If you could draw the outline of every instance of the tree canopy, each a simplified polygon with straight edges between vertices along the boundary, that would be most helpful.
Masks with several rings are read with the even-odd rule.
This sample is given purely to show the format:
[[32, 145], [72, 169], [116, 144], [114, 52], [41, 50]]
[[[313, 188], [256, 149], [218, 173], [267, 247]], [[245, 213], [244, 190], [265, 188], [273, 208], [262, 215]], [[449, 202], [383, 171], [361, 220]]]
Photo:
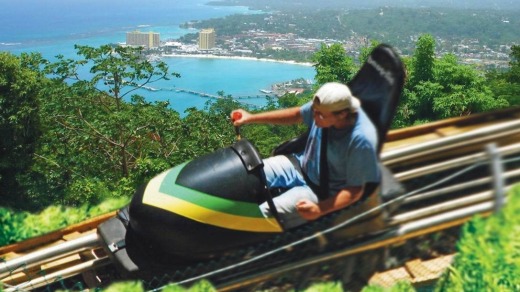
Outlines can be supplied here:
[[0, 133], [1, 137], [0, 142], [0, 195], [7, 204], [12, 200], [18, 202], [23, 202], [25, 198], [23, 188], [20, 181], [19, 176], [27, 172], [32, 164], [34, 152], [41, 133], [39, 121], [39, 100], [43, 84], [38, 77], [38, 73], [23, 67], [21, 59], [4, 52], [0, 52]]
[[320, 50], [314, 54], [312, 60], [316, 69], [315, 82], [315, 86], [316, 88], [325, 83], [334, 81], [343, 83], [347, 83], [354, 76], [356, 68], [352, 59], [346, 56], [346, 52], [342, 45], [337, 43], [329, 46], [325, 44], [322, 44]]
[[423, 35], [418, 39], [416, 50], [411, 58], [405, 59], [408, 75], [408, 81], [405, 86], [399, 107], [393, 123], [393, 127], [402, 127], [429, 122], [445, 118], [459, 116], [496, 109], [508, 107], [510, 103], [500, 95], [494, 94], [484, 75], [477, 68], [470, 65], [460, 64], [454, 54], [447, 54], [439, 58], [435, 57], [434, 52], [435, 43], [431, 35]]

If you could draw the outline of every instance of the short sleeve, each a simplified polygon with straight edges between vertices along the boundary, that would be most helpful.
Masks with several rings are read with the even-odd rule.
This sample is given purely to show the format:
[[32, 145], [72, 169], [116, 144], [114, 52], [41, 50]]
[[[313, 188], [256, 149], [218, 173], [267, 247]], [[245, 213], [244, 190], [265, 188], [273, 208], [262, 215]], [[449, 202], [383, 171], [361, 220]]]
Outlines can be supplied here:
[[303, 120], [304, 124], [308, 126], [309, 128], [312, 126], [313, 120], [312, 106], [312, 102], [308, 102], [300, 107], [300, 112], [303, 118]]

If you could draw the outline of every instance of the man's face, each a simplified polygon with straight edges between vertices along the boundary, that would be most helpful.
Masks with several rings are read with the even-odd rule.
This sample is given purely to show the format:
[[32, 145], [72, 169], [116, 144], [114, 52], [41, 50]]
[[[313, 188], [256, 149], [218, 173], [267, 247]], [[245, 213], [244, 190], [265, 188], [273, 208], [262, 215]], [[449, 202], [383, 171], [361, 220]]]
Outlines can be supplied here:
[[322, 111], [316, 110], [314, 106], [312, 107], [313, 113], [313, 117], [317, 126], [321, 128], [327, 128], [337, 124], [339, 122], [343, 119], [345, 118], [345, 111], [340, 112], [338, 113]]

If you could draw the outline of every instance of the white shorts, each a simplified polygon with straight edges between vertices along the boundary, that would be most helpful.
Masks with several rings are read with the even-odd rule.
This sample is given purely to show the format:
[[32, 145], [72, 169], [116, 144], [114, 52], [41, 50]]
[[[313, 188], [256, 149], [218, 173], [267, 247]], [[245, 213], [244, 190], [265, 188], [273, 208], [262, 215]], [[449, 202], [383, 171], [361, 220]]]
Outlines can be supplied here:
[[[288, 229], [305, 223], [308, 221], [300, 216], [296, 209], [296, 203], [302, 199], [307, 199], [315, 203], [319, 202], [318, 197], [306, 183], [303, 177], [286, 156], [282, 155], [268, 158], [263, 160], [264, 164], [264, 170], [268, 188], [281, 188], [289, 190], [272, 199], [285, 229]], [[265, 216], [271, 216], [270, 208], [266, 202], [260, 205], [260, 209]]]

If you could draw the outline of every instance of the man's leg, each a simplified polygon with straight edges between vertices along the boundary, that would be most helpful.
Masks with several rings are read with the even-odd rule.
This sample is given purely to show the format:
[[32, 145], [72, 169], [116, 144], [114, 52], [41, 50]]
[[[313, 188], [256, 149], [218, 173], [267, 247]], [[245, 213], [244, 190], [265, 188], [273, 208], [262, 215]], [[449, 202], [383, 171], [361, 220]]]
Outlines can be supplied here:
[[268, 188], [289, 188], [297, 186], [302, 186], [306, 184], [304, 179], [300, 173], [296, 169], [289, 159], [283, 155], [271, 157], [263, 160], [264, 164], [264, 170], [266, 177], [267, 184]]
[[[318, 198], [306, 184], [304, 178], [287, 157], [282, 155], [271, 157], [263, 160], [264, 164], [264, 170], [268, 188], [284, 188], [289, 190], [272, 199], [285, 228], [288, 229], [308, 222], [298, 214], [296, 208], [296, 203], [302, 199], [308, 199], [317, 204]], [[272, 216], [268, 205], [266, 202], [260, 205], [260, 209], [265, 217]]]
[[[312, 191], [309, 187], [305, 186], [297, 186], [290, 189], [279, 196], [272, 199], [276, 208], [279, 216], [283, 223], [284, 228], [287, 229], [295, 227], [303, 224], [308, 221], [301, 217], [296, 209], [296, 204], [299, 200], [304, 199], [308, 199], [315, 203], [318, 203], [318, 198]], [[267, 217], [271, 215], [270, 209], [267, 203], [260, 204], [260, 209], [263, 215]]]

